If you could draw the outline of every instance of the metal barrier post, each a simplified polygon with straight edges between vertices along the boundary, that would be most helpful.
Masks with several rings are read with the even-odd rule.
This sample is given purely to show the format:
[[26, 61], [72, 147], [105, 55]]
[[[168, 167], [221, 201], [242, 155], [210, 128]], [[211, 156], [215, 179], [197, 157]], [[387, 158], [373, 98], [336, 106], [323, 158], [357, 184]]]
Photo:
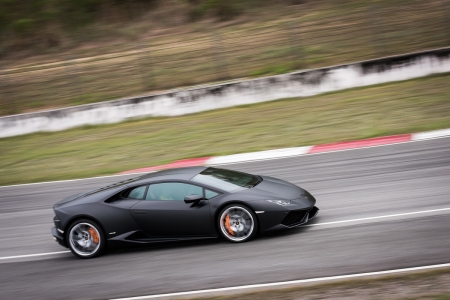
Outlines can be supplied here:
[[376, 12], [377, 12], [377, 7], [378, 6], [372, 5], [368, 7], [369, 20], [370, 18], [372, 25], [371, 27], [372, 31], [372, 44], [373, 50], [376, 56], [381, 56], [382, 50], [381, 52], [381, 47], [382, 47], [379, 42], [380, 38], [379, 28], [381, 27], [380, 24], [379, 19]]
[[137, 71], [139, 74], [140, 79], [143, 90], [146, 91], [147, 89], [147, 87], [145, 77], [145, 71], [143, 68], [141, 54], [142, 51], [140, 49], [140, 43], [136, 42], [135, 45], [136, 57]]
[[70, 70], [72, 65], [74, 70], [72, 73], [74, 78], [74, 82], [75, 90], [79, 92], [78, 93], [79, 97], [83, 98], [84, 96], [84, 92], [83, 81], [81, 77], [82, 72], [81, 72], [79, 67], [77, 63], [77, 59], [71, 56], [69, 56], [67, 62], [68, 74], [71, 75]]
[[[6, 107], [10, 100], [9, 96], [8, 98], [9, 91], [8, 86], [9, 88], [9, 80], [7, 72], [6, 71], [1, 73], [0, 74], [0, 81], [1, 97], [0, 104], [5, 106]], [[8, 109], [6, 109], [6, 111], [9, 115], [10, 114]]]
[[[150, 45], [146, 45], [148, 46], [146, 51], [143, 52], [143, 55], [146, 54], [144, 57], [146, 57], [146, 65], [148, 65], [150, 66], [149, 77], [150, 77], [149, 81], [149, 85], [146, 86], [150, 88], [155, 88], [157, 83], [155, 73], [153, 72], [153, 68], [151, 52]], [[146, 79], [148, 77], [144, 75], [144, 79]]]
[[[135, 51], [136, 59], [135, 63], [136, 65], [136, 72], [137, 72], [141, 82], [141, 88], [144, 92], [147, 88], [145, 80], [145, 73], [142, 65], [142, 61], [140, 53], [141, 53], [139, 39], [138, 35], [133, 38], [135, 39], [133, 43]], [[126, 5], [127, 12], [129, 19], [136, 19], [136, 14], [131, 2], [128, 2]]]
[[68, 89], [68, 97], [71, 98], [72, 98], [72, 93], [71, 94], [72, 89], [75, 89], [75, 92], [73, 93], [75, 96], [73, 97], [77, 97], [77, 92], [79, 89], [78, 84], [79, 86], [79, 83], [77, 79], [75, 79], [73, 84], [71, 84], [72, 82], [72, 77], [76, 77], [76, 76], [75, 72], [71, 72], [71, 64], [74, 63], [74, 64], [76, 63], [72, 62], [72, 59], [70, 55], [68, 55], [64, 63], [64, 68], [66, 71], [66, 75], [67, 81], [69, 85]]
[[[81, 77], [82, 73], [78, 64], [77, 59], [71, 52], [69, 49], [68, 52], [66, 62], [66, 67], [67, 73], [69, 77], [74, 77], [73, 80], [73, 85], [75, 89], [74, 98], [80, 97], [80, 100], [84, 102], [83, 98], [84, 96], [84, 92], [85, 92], [83, 84], [83, 80]], [[75, 42], [76, 40], [76, 34], [78, 33], [73, 33], [72, 38]], [[71, 81], [69, 80], [69, 85]], [[70, 25], [71, 27], [74, 25]]]
[[[6, 95], [7, 91], [7, 80], [5, 72], [0, 72], [0, 107], [6, 107], [4, 106], [8, 103], [6, 101], [7, 97]], [[6, 66], [4, 69], [3, 64], [0, 64], [0, 70], [6, 69]], [[0, 46], [1, 44], [2, 38], [1, 40], [0, 38]], [[1, 59], [1, 55], [0, 57]]]
[[[221, 80], [225, 78], [229, 78], [228, 66], [225, 53], [223, 49], [224, 49], [224, 46], [222, 42], [222, 38], [220, 33], [221, 32], [217, 31], [211, 33], [211, 41], [212, 53], [214, 61], [216, 66], [217, 80]], [[224, 76], [219, 74], [224, 73]]]
[[298, 31], [297, 35], [300, 35], [301, 33], [299, 28], [295, 28], [296, 27], [293, 22], [288, 22], [290, 23], [286, 23], [286, 25], [288, 33], [292, 56], [294, 69], [303, 65], [302, 60], [302, 53], [301, 51], [302, 47], [301, 39], [296, 37], [295, 29]]
[[[11, 114], [16, 114], [20, 113], [19, 107], [18, 103], [16, 103], [13, 90], [13, 83], [8, 72], [6, 61], [2, 66], [3, 72], [0, 73], [0, 81], [1, 96], [3, 101], [0, 100], [0, 105], [3, 104], [6, 106], [10, 106], [10, 109], [6, 109], [7, 114]], [[7, 37], [9, 33], [11, 39], [12, 34], [12, 30], [11, 30], [3, 35]], [[6, 38], [3, 39], [6, 40]]]
[[450, 0], [442, 0], [443, 4], [444, 23], [446, 28], [445, 27], [446, 33], [448, 46], [450, 46]]

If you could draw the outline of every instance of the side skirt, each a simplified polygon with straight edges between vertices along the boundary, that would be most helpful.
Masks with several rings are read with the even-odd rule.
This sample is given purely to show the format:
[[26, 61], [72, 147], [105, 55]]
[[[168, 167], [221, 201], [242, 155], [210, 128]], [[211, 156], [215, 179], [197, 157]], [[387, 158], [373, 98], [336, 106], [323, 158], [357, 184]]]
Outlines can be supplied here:
[[130, 243], [141, 244], [146, 244], [157, 243], [177, 241], [186, 241], [195, 240], [210, 239], [217, 238], [217, 235], [203, 236], [181, 237], [150, 237], [141, 231], [131, 231], [133, 232], [128, 232], [109, 239], [109, 241], [117, 241]]

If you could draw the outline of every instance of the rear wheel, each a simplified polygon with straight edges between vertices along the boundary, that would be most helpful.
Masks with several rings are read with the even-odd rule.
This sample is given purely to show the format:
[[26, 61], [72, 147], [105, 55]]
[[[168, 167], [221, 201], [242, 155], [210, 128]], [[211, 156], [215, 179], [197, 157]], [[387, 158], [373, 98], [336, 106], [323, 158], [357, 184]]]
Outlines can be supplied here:
[[247, 241], [251, 239], [256, 235], [257, 231], [257, 220], [256, 216], [253, 211], [249, 208], [245, 206], [238, 204], [234, 204], [225, 207], [219, 214], [218, 222], [218, 226], [223, 237], [232, 242], [243, 242]]
[[80, 219], [71, 224], [67, 233], [67, 243], [72, 253], [81, 258], [91, 258], [99, 256], [103, 252], [105, 248], [106, 242], [104, 234], [101, 228], [97, 223], [87, 219]]

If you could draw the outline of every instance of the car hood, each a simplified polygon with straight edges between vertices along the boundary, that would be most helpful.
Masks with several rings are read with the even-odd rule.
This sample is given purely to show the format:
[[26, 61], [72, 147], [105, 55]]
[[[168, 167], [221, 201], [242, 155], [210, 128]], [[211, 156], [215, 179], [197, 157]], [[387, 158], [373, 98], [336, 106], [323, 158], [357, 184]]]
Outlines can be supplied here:
[[237, 198], [245, 201], [258, 200], [293, 200], [297, 199], [307, 206], [313, 205], [316, 201], [314, 197], [305, 190], [295, 185], [285, 181], [271, 177], [265, 176], [261, 176], [263, 180], [258, 184], [254, 187], [239, 191], [234, 194]]
[[271, 177], [265, 176], [261, 176], [264, 180], [251, 190], [257, 191], [256, 190], [262, 191], [266, 194], [271, 197], [275, 196], [281, 200], [285, 199], [286, 200], [291, 200], [300, 198], [301, 194], [306, 193], [303, 189], [295, 185], [285, 181]]

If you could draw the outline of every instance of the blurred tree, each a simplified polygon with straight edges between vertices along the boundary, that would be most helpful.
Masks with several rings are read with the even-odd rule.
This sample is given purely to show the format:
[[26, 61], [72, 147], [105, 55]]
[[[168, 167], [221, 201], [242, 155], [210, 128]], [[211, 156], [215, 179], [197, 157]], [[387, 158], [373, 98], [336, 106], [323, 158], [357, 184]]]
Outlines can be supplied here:
[[[206, 15], [212, 15], [218, 18], [218, 20], [223, 21], [231, 19], [240, 14], [244, 5], [243, 1], [235, 0], [186, 0], [186, 2], [190, 4], [190, 11], [189, 13], [190, 19], [194, 21]], [[254, 2], [253, 0], [248, 2]]]
[[[131, 19], [154, 8], [164, 1], [164, 5], [173, 5], [187, 9], [185, 13], [194, 21], [206, 16], [213, 17], [220, 21], [229, 20], [237, 16], [250, 7], [256, 7], [266, 2], [280, 2], [290, 4], [302, 3], [307, 0], [174, 0], [50, 0], [0, 0], [0, 37], [7, 31], [8, 35], [6, 43], [9, 48], [16, 49], [38, 45], [42, 47], [52, 47], [60, 45], [62, 40], [66, 38], [66, 33], [94, 22], [120, 22]], [[188, 5], [178, 6], [177, 1], [181, 1]]]
[[[133, 16], [152, 8], [158, 2], [164, 0], [23, 0], [19, 1], [15, 0], [0, 0], [0, 35], [6, 32], [10, 33], [11, 41], [8, 41], [11, 47], [15, 49], [29, 46], [38, 43], [42, 46], [48, 46], [50, 47], [59, 45], [64, 31], [70, 30], [81, 27], [93, 22], [98, 21], [104, 16], [110, 13], [114, 10], [120, 14], [124, 18], [129, 18], [130, 14], [125, 12], [123, 7], [125, 4], [136, 8]], [[103, 21], [111, 19], [105, 17]]]

